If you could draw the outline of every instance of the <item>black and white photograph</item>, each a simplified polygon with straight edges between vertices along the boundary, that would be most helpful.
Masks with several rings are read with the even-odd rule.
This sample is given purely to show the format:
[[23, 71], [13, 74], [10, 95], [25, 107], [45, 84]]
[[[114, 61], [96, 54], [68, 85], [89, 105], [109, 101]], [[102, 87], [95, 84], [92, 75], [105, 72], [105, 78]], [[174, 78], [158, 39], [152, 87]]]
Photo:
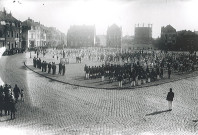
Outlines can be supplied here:
[[198, 0], [193, 0], [0, 0], [0, 135], [198, 135], [198, 14]]

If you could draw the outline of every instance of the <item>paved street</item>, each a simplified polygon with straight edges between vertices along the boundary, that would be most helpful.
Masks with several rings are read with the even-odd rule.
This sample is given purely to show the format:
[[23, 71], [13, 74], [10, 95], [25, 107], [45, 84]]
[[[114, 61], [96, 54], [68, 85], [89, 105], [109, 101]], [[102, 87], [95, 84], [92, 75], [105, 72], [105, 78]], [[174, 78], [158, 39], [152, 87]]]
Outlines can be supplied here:
[[[8, 118], [4, 116], [0, 118], [0, 130], [3, 129], [7, 131], [5, 127], [10, 129], [16, 133], [23, 134], [65, 134], [72, 135], [77, 134], [83, 135], [88, 134], [92, 135], [103, 134], [129, 135], [134, 134], [174, 134], [198, 134], [195, 121], [198, 120], [198, 111], [197, 107], [198, 101], [198, 77], [195, 77], [151, 87], [133, 89], [119, 90], [113, 90], [95, 89], [72, 86], [52, 81], [35, 73], [30, 70], [26, 69], [23, 63], [29, 55], [24, 53], [11, 56], [2, 56], [0, 62], [0, 76], [3, 81], [14, 86], [14, 84], [18, 84], [19, 88], [23, 88], [25, 93], [25, 103], [21, 102], [17, 103], [17, 112], [15, 120], [7, 120]], [[166, 96], [171, 86], [175, 95], [175, 99], [173, 103], [173, 110], [167, 112], [167, 105]]]

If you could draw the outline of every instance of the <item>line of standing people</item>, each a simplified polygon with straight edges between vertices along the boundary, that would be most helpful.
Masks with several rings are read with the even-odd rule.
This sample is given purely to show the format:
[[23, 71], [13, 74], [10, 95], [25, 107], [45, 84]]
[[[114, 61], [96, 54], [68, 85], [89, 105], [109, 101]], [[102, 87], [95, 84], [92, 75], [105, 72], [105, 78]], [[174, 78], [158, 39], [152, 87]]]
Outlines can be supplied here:
[[[52, 73], [54, 76], [56, 74], [57, 64], [56, 66], [55, 62], [51, 62], [47, 63], [46, 61], [41, 62], [41, 61], [40, 57], [39, 59], [36, 59], [34, 56], [33, 61], [33, 66], [36, 68], [38, 68], [42, 70], [42, 72], [48, 72], [50, 74]], [[63, 65], [60, 61], [59, 65], [59, 69], [58, 74], [66, 75], [65, 74], [65, 70], [66, 68], [64, 63]], [[47, 70], [48, 68], [48, 71]]]

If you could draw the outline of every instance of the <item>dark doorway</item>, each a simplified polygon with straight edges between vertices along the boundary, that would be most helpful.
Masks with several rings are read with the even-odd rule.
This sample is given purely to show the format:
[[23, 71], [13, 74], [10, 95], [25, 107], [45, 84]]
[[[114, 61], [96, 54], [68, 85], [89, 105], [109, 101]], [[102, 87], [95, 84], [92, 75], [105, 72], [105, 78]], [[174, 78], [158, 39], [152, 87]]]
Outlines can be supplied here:
[[34, 41], [30, 41], [30, 48], [34, 48], [35, 44]]

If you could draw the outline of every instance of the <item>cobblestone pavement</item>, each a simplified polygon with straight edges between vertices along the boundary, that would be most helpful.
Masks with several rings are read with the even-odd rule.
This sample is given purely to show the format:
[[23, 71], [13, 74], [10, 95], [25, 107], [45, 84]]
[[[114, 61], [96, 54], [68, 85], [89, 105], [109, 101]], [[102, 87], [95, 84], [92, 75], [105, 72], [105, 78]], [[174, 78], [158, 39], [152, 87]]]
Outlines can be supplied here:
[[[198, 119], [198, 111], [197, 107], [198, 103], [198, 77], [194, 77], [155, 86], [142, 88], [121, 90], [111, 90], [87, 88], [73, 86], [52, 81], [26, 69], [23, 63], [30, 54], [19, 54], [12, 56], [3, 56], [0, 61], [0, 75], [2, 80], [7, 83], [12, 84], [13, 87], [16, 82], [19, 87], [24, 89], [25, 97], [25, 103], [21, 102], [17, 103], [17, 110], [16, 119], [10, 121], [6, 116], [0, 117], [0, 131], [14, 131], [14, 133], [25, 134], [41, 134], [86, 135], [88, 134], [93, 135], [114, 135], [124, 135], [139, 134], [143, 135], [162, 134], [188, 134], [198, 134], [196, 123]], [[165, 99], [170, 87], [172, 87], [175, 94], [175, 98], [172, 111], [167, 111], [167, 102]]]

